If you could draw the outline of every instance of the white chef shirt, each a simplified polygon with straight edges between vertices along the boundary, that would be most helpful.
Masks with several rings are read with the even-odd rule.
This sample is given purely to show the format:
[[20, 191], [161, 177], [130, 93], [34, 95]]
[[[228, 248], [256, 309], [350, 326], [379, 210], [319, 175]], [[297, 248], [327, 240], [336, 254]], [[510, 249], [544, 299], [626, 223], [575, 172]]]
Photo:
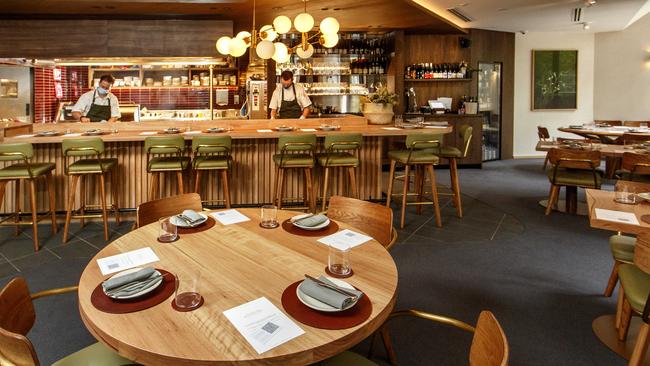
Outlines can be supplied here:
[[[294, 83], [296, 93], [298, 97], [297, 101], [302, 110], [312, 104], [311, 100], [302, 86]], [[270, 101], [269, 108], [272, 109], [280, 110], [282, 102], [282, 91], [283, 87], [281, 83], [278, 83]], [[284, 90], [284, 101], [292, 101], [296, 99], [296, 97], [293, 92], [293, 87], [288, 87], [290, 88]]]
[[[111, 118], [118, 118], [122, 116], [119, 110], [119, 102], [116, 96], [109, 92], [108, 96], [102, 98], [96, 90], [92, 90], [85, 93], [78, 99], [77, 103], [73, 106], [72, 112], [81, 112], [84, 118], [90, 110], [92, 104], [104, 105], [104, 106], [109, 104], [109, 100], [110, 98], [111, 112]], [[94, 102], [93, 99], [93, 95], [95, 95]]]

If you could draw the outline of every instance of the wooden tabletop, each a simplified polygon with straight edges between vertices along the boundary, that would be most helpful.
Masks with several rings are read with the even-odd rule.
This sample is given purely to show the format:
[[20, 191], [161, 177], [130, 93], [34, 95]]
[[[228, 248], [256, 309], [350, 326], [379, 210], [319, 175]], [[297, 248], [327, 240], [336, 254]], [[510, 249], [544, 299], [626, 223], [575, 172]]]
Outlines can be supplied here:
[[[398, 280], [396, 266], [390, 254], [377, 242], [373, 240], [352, 249], [351, 258], [354, 275], [346, 280], [366, 293], [372, 303], [372, 313], [369, 319], [360, 325], [344, 330], [324, 330], [297, 323], [305, 331], [303, 335], [260, 355], [254, 350], [223, 315], [223, 311], [264, 296], [282, 310], [281, 294], [290, 284], [303, 278], [305, 273], [316, 276], [324, 274], [328, 253], [328, 247], [317, 242], [318, 237], [293, 236], [280, 228], [268, 230], [259, 227], [260, 213], [258, 208], [238, 209], [252, 221], [225, 226], [218, 223], [211, 229], [198, 233], [181, 235], [179, 240], [171, 244], [161, 244], [156, 241], [158, 224], [154, 223], [126, 234], [107, 246], [92, 259], [81, 276], [78, 294], [81, 317], [89, 330], [97, 339], [135, 362], [152, 365], [249, 365], [262, 363], [268, 365], [301, 365], [314, 363], [350, 348], [374, 332], [383, 323], [394, 307]], [[201, 268], [201, 280], [199, 290], [205, 300], [204, 305], [195, 311], [185, 313], [177, 312], [170, 305], [172, 298], [152, 308], [134, 313], [116, 315], [102, 312], [94, 308], [90, 301], [92, 290], [107, 277], [101, 276], [96, 259], [137, 249], [150, 246], [161, 260], [151, 265], [183, 276], [183, 270], [189, 268]], [[290, 211], [278, 211], [278, 219], [284, 220], [298, 213]], [[363, 232], [338, 221], [341, 230], [347, 228]]]
[[[637, 234], [643, 232], [648, 232], [650, 229], [650, 224], [646, 223], [641, 220], [641, 216], [646, 215], [650, 215], [650, 203], [644, 202], [634, 205], [618, 203], [614, 201], [615, 196], [615, 192], [592, 189], [587, 189], [586, 192], [587, 203], [589, 208], [589, 218], [591, 227], [617, 232], [632, 234]], [[596, 219], [595, 208], [634, 213], [639, 221], [640, 225], [634, 225], [615, 222]]]
[[[630, 145], [627, 146], [610, 144], [592, 143], [584, 146], [588, 150], [592, 149], [600, 151], [602, 156], [617, 157], [622, 157], [624, 153], [629, 152], [641, 154], [649, 153], [644, 149], [634, 148]], [[536, 151], [548, 151], [554, 148], [559, 148], [566, 145], [566, 144], [549, 141], [539, 141], [536, 146]]]
[[[562, 132], [573, 133], [581, 136], [585, 136], [589, 135], [594, 136], [615, 136], [613, 137], [621, 136], [625, 133], [628, 133], [628, 129], [632, 129], [639, 130], [639, 128], [637, 127], [618, 128], [612, 127], [596, 127], [592, 129], [586, 128], [570, 128], [558, 128], [558, 130]], [[650, 130], [646, 130], [643, 132], [634, 132], [634, 134], [644, 136], [650, 136]]]

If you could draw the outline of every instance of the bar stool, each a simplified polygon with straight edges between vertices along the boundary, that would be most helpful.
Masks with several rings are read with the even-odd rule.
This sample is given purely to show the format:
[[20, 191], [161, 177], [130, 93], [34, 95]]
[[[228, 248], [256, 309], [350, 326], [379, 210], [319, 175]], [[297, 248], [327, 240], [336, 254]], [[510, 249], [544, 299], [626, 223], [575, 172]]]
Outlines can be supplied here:
[[360, 164], [359, 153], [363, 138], [361, 134], [344, 134], [340, 135], [326, 135], [324, 143], [326, 153], [317, 154], [317, 162], [323, 167], [324, 173], [321, 210], [324, 211], [326, 206], [327, 201], [329, 170], [332, 168], [343, 168], [347, 169], [349, 176], [351, 190], [353, 198], [359, 199], [356, 178], [356, 169]]
[[179, 194], [184, 194], [183, 174], [190, 164], [190, 158], [183, 156], [185, 149], [185, 140], [181, 135], [174, 136], [166, 136], [148, 137], [145, 139], [144, 146], [147, 156], [148, 163], [147, 166], [147, 172], [151, 173], [151, 183], [149, 195], [149, 201], [158, 198], [159, 190], [159, 174], [167, 172], [176, 172]]
[[[39, 178], [44, 178], [47, 188], [49, 199], [49, 212], [52, 222], [52, 233], [57, 233], [56, 215], [55, 210], [55, 198], [53, 188], [52, 172], [55, 168], [55, 164], [47, 162], [45, 163], [33, 163], [30, 161], [34, 155], [33, 151], [33, 147], [31, 143], [13, 143], [9, 144], [0, 144], [0, 161], [10, 162], [17, 161], [22, 161], [19, 163], [15, 163], [0, 169], [0, 207], [4, 198], [6, 186], [11, 180], [15, 181], [15, 212], [10, 216], [5, 218], [0, 221], [3, 225], [15, 225], [16, 229], [16, 235], [19, 235], [19, 225], [32, 225], [34, 233], [33, 238], [35, 251], [39, 251], [38, 230], [38, 215], [36, 203], [36, 183]], [[29, 181], [30, 203], [31, 209], [32, 221], [28, 222], [20, 221], [20, 183], [23, 179]], [[13, 223], [4, 224], [4, 222], [14, 217]]]
[[273, 155], [273, 160], [276, 167], [276, 177], [274, 183], [274, 201], [280, 209], [282, 206], [282, 198], [284, 187], [284, 182], [285, 174], [287, 169], [302, 169], [305, 175], [305, 189], [304, 202], [308, 209], [313, 212], [315, 208], [315, 203], [312, 179], [312, 173], [314, 166], [314, 151], [316, 144], [316, 135], [312, 134], [303, 134], [301, 135], [287, 135], [279, 137], [278, 146], [280, 153]]
[[[406, 137], [406, 150], [392, 150], [388, 152], [388, 156], [391, 161], [386, 206], [390, 207], [392, 197], [393, 185], [395, 178], [395, 168], [398, 163], [405, 166], [404, 182], [402, 196], [400, 228], [404, 227], [405, 222], [406, 204], [422, 205], [432, 203], [436, 218], [436, 226], [442, 227], [435, 175], [433, 167], [440, 159], [432, 152], [439, 147], [439, 136], [434, 134], [422, 133], [416, 134], [411, 134]], [[428, 173], [431, 185], [432, 193], [432, 202], [423, 202], [423, 173], [424, 169]], [[414, 166], [418, 172], [415, 184], [417, 192], [411, 194], [408, 192], [411, 166]], [[418, 195], [418, 202], [407, 203], [407, 199], [409, 195]]]
[[215, 170], [220, 172], [222, 182], [226, 208], [230, 208], [231, 204], [229, 186], [229, 172], [232, 160], [230, 153], [232, 142], [231, 136], [197, 136], [192, 139], [193, 162], [192, 164], [194, 175], [194, 192], [199, 194], [200, 182], [202, 172], [209, 172]]
[[[101, 158], [105, 150], [103, 139], [97, 137], [87, 138], [65, 139], [61, 142], [64, 160], [64, 173], [72, 178], [69, 188], [67, 209], [64, 229], [63, 244], [68, 241], [69, 226], [72, 218], [79, 218], [83, 228], [86, 218], [102, 218], [104, 229], [104, 239], [108, 241], [108, 218], [106, 198], [106, 179], [109, 174], [111, 179], [112, 201], [111, 207], [114, 211], [116, 222], [119, 226], [120, 221], [118, 203], [118, 193], [115, 171], [119, 161], [115, 158]], [[86, 189], [87, 177], [98, 174], [100, 194], [100, 205], [86, 205]], [[80, 207], [79, 214], [72, 213], [75, 202], [76, 188], [78, 184], [80, 188]], [[86, 207], [101, 208], [101, 214], [86, 214]], [[69, 164], [70, 158], [79, 158]]]
[[437, 151], [434, 149], [435, 154], [442, 158], [448, 159], [450, 173], [452, 194], [454, 197], [454, 204], [459, 218], [463, 218], [461, 197], [458, 174], [457, 160], [466, 158], [468, 153], [472, 138], [473, 128], [469, 125], [461, 125], [458, 130], [463, 141], [462, 150], [456, 147], [450, 146], [441, 146]]

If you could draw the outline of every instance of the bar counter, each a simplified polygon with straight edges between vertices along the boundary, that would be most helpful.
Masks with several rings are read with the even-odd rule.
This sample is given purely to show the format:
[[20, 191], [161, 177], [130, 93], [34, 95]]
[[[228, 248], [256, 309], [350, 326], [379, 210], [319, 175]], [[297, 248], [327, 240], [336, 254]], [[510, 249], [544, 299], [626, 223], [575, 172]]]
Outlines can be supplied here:
[[[34, 144], [36, 162], [55, 162], [56, 166], [54, 181], [57, 211], [64, 211], [67, 194], [68, 179], [64, 174], [64, 165], [60, 142], [65, 138], [75, 138], [76, 134], [92, 129], [102, 129], [107, 133], [100, 136], [106, 143], [105, 157], [114, 157], [118, 159], [117, 181], [119, 186], [119, 204], [121, 209], [133, 209], [147, 200], [150, 176], [147, 172], [147, 155], [142, 142], [145, 138], [153, 135], [162, 136], [164, 128], [175, 127], [180, 128], [188, 146], [187, 155], [191, 155], [189, 146], [191, 138], [213, 127], [227, 128], [227, 132], [205, 134], [219, 136], [227, 134], [233, 137], [232, 151], [233, 165], [229, 176], [232, 205], [256, 205], [272, 202], [272, 189], [275, 172], [272, 155], [276, 153], [277, 138], [282, 135], [311, 133], [321, 137], [331, 134], [350, 133], [360, 133], [365, 137], [360, 153], [361, 164], [357, 171], [360, 198], [368, 200], [381, 199], [383, 187], [381, 167], [384, 137], [403, 136], [414, 133], [428, 133], [447, 134], [452, 132], [452, 127], [429, 129], [403, 130], [391, 126], [369, 125], [364, 117], [351, 116], [340, 118], [329, 118], [273, 120], [239, 120], [135, 122], [99, 123], [69, 123], [24, 125], [30, 129], [18, 128], [4, 130], [4, 143], [21, 142], [30, 142]], [[216, 202], [223, 199], [221, 187], [215, 173], [202, 179], [201, 195], [204, 200]], [[296, 198], [303, 196], [303, 180], [299, 173], [288, 172], [285, 197]], [[162, 177], [161, 196], [177, 194], [176, 179], [170, 175]], [[347, 194], [344, 176], [335, 173], [331, 180], [331, 194]], [[7, 188], [1, 213], [14, 212], [14, 185], [10, 184]], [[38, 184], [38, 211], [45, 211], [47, 199], [44, 185]], [[96, 189], [87, 189], [89, 205], [98, 202]], [[315, 190], [320, 198], [320, 169], [315, 168]], [[56, 130], [60, 135], [48, 137], [33, 136], [38, 132]], [[341, 126], [338, 131], [323, 131], [318, 128], [324, 124]], [[278, 132], [273, 129], [283, 125], [294, 127], [294, 132]], [[28, 195], [22, 195], [22, 208], [27, 207]], [[186, 178], [186, 187], [194, 187], [189, 182], [189, 173]], [[322, 151], [322, 141], [319, 141], [318, 151]], [[258, 130], [271, 130], [271, 132], [262, 132]]]

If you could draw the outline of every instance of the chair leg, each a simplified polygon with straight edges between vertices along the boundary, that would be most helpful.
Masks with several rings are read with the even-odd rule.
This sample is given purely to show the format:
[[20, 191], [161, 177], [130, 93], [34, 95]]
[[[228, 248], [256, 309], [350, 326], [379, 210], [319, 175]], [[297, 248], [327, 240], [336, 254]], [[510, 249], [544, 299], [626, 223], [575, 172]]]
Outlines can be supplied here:
[[36, 253], [39, 249], [38, 234], [38, 225], [37, 221], [38, 219], [38, 215], [36, 201], [37, 200], [36, 193], [36, 179], [29, 179], [30, 187], [30, 199], [32, 222], [33, 230], [34, 250]]
[[628, 365], [633, 366], [637, 366], [642, 365], [645, 359], [646, 353], [648, 346], [650, 330], [650, 326], [648, 323], [642, 322], [639, 331], [633, 352], [629, 361]]
[[395, 173], [396, 161], [392, 160], [391, 161], [390, 165], [389, 178], [387, 192], [387, 196], [386, 207], [390, 207], [392, 196], [394, 177]]
[[621, 263], [615, 260], [613, 268], [609, 278], [607, 286], [603, 295], [610, 298], [615, 288], [618, 281], [618, 271], [620, 264]]
[[458, 174], [457, 159], [453, 158], [449, 160], [450, 162], [450, 166], [451, 182], [452, 188], [454, 195], [454, 200], [456, 208], [458, 218], [462, 218], [463, 216], [460, 190]]
[[117, 178], [116, 177], [116, 170], [113, 170], [110, 174], [111, 181], [110, 181], [112, 192], [112, 206], [113, 206], [116, 223], [118, 225], [120, 224], [119, 201], [119, 191], [118, 187], [116, 183]]
[[56, 220], [55, 194], [54, 192], [53, 179], [52, 173], [48, 173], [45, 178], [46, 182], [49, 200], [49, 206], [52, 224], [52, 233], [55, 234], [58, 232], [58, 226]]
[[20, 188], [21, 182], [22, 181], [18, 179], [16, 180], [15, 181], [15, 211], [16, 215], [14, 219], [15, 225], [15, 234], [17, 237], [20, 233], [20, 225], [19, 225], [21, 210], [21, 198], [22, 198], [20, 193], [21, 187]]
[[314, 213], [316, 205], [314, 191], [312, 173], [312, 168], [308, 168], [304, 170], [305, 176], [306, 186], [305, 195], [308, 200], [309, 204], [308, 206], [311, 213]]
[[201, 176], [201, 171], [199, 170], [195, 170], [194, 173], [194, 191], [195, 193], [199, 193], [200, 182]]
[[623, 289], [622, 284], [619, 288], [618, 296], [617, 301], [617, 306], [615, 320], [615, 327], [616, 329], [620, 328], [622, 311], [623, 309], [623, 303], [625, 300], [624, 291], [624, 287]]
[[285, 170], [286, 169], [282, 168], [279, 171], [279, 180], [278, 184], [279, 184], [278, 188], [277, 201], [277, 205], [278, 209], [281, 209], [282, 205], [282, 199], [284, 187]]
[[180, 171], [176, 173], [178, 184], [179, 194], [184, 194], [183, 173], [184, 172]]
[[396, 366], [397, 364], [397, 359], [395, 351], [390, 338], [390, 334], [387, 326], [383, 326], [379, 331], [388, 357], [391, 365]]
[[325, 211], [326, 206], [327, 202], [328, 185], [329, 173], [329, 168], [325, 167], [324, 168], [323, 188], [322, 191], [322, 200], [321, 211]]
[[350, 167], [349, 169], [348, 167], [348, 172], [350, 181], [350, 185], [352, 194], [352, 198], [359, 199], [359, 195], [358, 190], [356, 178], [356, 168], [354, 167]]
[[545, 215], [550, 215], [557, 200], [558, 199], [560, 186], [556, 185], [551, 185], [551, 188], [547, 205]]
[[[417, 194], [418, 198], [418, 202], [423, 202], [424, 188], [424, 179], [423, 175], [424, 171], [423, 167], [419, 165], [415, 165], [415, 177], [414, 181], [415, 190]], [[423, 205], [416, 205], [416, 212], [419, 216], [422, 213]]]
[[81, 219], [81, 228], [85, 227], [85, 219], [83, 216], [85, 215], [86, 195], [86, 189], [87, 177], [83, 175], [80, 175], [80, 180], [78, 184], [80, 185], [80, 212], [82, 216]]
[[4, 200], [6, 186], [8, 182], [9, 181], [4, 180], [0, 180], [0, 207], [2, 206], [3, 198]]
[[624, 298], [621, 316], [621, 320], [620, 325], [618, 329], [618, 339], [623, 342], [626, 341], [627, 335], [629, 330], [632, 314], [631, 304]]
[[542, 169], [544, 170], [542, 171], [546, 171], [548, 163], [548, 153], [545, 157]]
[[222, 182], [223, 188], [223, 193], [225, 198], [225, 202], [226, 208], [230, 208], [231, 206], [231, 202], [229, 186], [229, 177], [228, 170], [225, 169], [221, 171]]
[[434, 170], [433, 165], [427, 165], [426, 168], [429, 174], [430, 181], [431, 185], [433, 201], [433, 205], [436, 218], [436, 227], [442, 227], [440, 208], [437, 187], [436, 179]]
[[104, 238], [107, 242], [109, 238], [108, 231], [108, 218], [106, 202], [105, 175], [103, 174], [99, 174], [100, 182], [100, 198], [102, 214], [102, 218], [104, 227]]
[[71, 175], [71, 181], [69, 186], [68, 195], [68, 202], [66, 210], [66, 217], [64, 226], [63, 243], [66, 243], [68, 239], [69, 227], [70, 224], [72, 211], [75, 201], [76, 186], [77, 186], [80, 176], [78, 175]]
[[400, 228], [404, 228], [405, 224], [405, 218], [407, 202], [408, 193], [409, 181], [410, 166], [407, 164], [405, 167], [405, 173], [403, 189], [402, 198], [401, 213]]
[[152, 172], [151, 175], [149, 199], [149, 201], [155, 200], [157, 197], [157, 188], [158, 184], [159, 174], [158, 172]]

